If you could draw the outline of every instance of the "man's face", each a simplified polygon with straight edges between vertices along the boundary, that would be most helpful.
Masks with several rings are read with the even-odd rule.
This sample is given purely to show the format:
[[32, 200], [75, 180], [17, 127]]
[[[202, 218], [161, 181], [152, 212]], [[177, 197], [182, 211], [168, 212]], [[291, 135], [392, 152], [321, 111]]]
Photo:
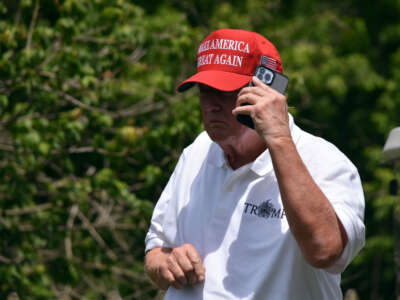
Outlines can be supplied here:
[[246, 127], [241, 124], [237, 121], [235, 116], [233, 116], [232, 111], [236, 106], [237, 95], [241, 89], [231, 92], [225, 92], [217, 90], [205, 85], [199, 84], [200, 96], [200, 104], [202, 112], [203, 123], [206, 130], [212, 140], [216, 142], [222, 141], [232, 136], [238, 136], [246, 131]]

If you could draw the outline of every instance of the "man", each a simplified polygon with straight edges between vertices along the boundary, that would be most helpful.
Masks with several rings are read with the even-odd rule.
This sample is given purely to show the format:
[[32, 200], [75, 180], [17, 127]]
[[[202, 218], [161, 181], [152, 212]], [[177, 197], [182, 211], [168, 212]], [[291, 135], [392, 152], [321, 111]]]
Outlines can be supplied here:
[[[159, 287], [167, 290], [165, 299], [341, 299], [340, 274], [364, 245], [365, 237], [363, 220], [364, 202], [362, 187], [356, 168], [336, 147], [324, 140], [306, 133], [296, 126], [287, 110], [286, 97], [251, 75], [261, 61], [278, 72], [283, 72], [280, 57], [273, 44], [259, 34], [242, 30], [221, 29], [209, 35], [200, 45], [197, 56], [198, 72], [177, 87], [180, 92], [198, 84], [200, 93], [200, 103], [205, 131], [183, 152], [176, 167], [155, 208], [146, 241], [146, 271]], [[237, 114], [250, 115], [255, 125], [255, 131], [236, 121]]]

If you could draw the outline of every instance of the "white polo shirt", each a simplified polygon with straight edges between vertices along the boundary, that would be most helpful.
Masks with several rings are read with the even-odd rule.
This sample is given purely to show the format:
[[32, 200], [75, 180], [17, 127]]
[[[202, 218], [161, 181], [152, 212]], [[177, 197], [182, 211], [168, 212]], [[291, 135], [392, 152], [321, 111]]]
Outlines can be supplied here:
[[342, 255], [330, 269], [318, 269], [311, 266], [304, 258], [289, 228], [268, 149], [254, 161], [233, 171], [225, 159], [222, 149], [208, 137], [206, 132], [201, 133], [193, 143], [185, 149], [154, 210], [150, 228], [146, 238], [146, 251], [159, 246], [172, 248], [188, 243], [192, 244], [198, 251], [206, 269], [205, 282], [179, 290], [169, 287], [164, 300], [195, 299], [201, 300], [228, 299], [269, 299], [273, 300], [298, 299], [305, 300], [342, 299], [340, 284], [340, 274], [364, 245], [365, 241], [364, 212], [364, 198], [360, 179], [356, 168], [334, 145], [320, 138], [308, 134], [295, 125], [290, 115], [290, 125], [292, 137], [299, 153], [313, 178], [332, 204], [348, 235], [348, 242]]

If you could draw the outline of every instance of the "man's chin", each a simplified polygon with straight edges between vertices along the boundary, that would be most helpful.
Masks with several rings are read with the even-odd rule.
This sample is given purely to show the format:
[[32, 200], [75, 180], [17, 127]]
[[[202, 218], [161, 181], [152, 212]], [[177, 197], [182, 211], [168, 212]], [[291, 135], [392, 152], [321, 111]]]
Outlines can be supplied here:
[[226, 139], [230, 136], [227, 131], [228, 130], [224, 130], [221, 128], [214, 128], [206, 130], [210, 138], [215, 142], [217, 142], [222, 141]]
[[225, 144], [230, 142], [241, 143], [252, 143], [256, 140], [261, 139], [260, 138], [256, 131], [246, 127], [238, 132], [231, 129], [219, 127], [211, 127], [213, 128], [208, 127], [206, 130], [211, 140], [219, 144], [223, 143]]
[[214, 128], [210, 129], [206, 130], [210, 138], [210, 139], [219, 144], [221, 143], [225, 143], [228, 141], [237, 139], [237, 136], [234, 135], [232, 131], [226, 128]]

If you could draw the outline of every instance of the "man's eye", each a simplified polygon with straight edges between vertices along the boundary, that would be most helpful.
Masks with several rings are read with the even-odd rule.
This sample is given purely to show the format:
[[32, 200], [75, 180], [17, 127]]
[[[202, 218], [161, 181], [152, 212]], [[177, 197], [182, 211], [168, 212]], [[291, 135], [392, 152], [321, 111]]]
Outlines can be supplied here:
[[237, 93], [235, 92], [221, 92], [221, 97], [228, 98], [236, 97]]

